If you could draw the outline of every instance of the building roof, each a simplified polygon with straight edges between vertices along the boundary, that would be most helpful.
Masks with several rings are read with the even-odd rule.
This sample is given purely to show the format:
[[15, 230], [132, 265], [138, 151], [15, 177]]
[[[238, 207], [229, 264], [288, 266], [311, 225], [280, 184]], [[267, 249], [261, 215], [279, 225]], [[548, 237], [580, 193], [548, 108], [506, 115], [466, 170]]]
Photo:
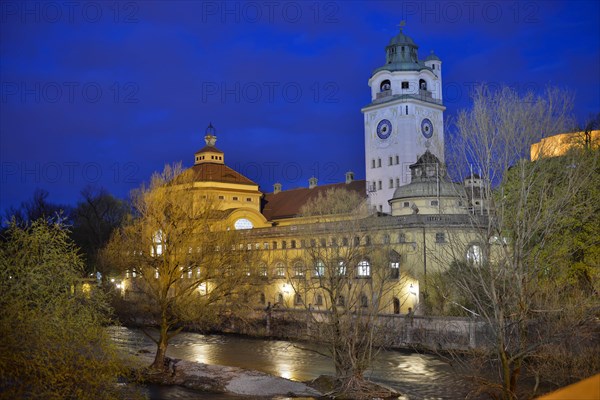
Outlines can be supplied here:
[[321, 193], [333, 188], [346, 189], [350, 191], [355, 192], [366, 197], [366, 180], [357, 180], [349, 183], [340, 183], [317, 186], [313, 188], [300, 188], [283, 191], [276, 193], [265, 194], [262, 213], [269, 220], [298, 217], [302, 206], [312, 199], [317, 197]]
[[215, 153], [224, 154], [224, 152], [216, 148], [217, 147], [206, 145], [208, 146], [205, 146], [201, 149], [195, 152], [195, 154], [197, 154], [205, 152], [211, 152]]
[[433, 50], [431, 50], [431, 53], [426, 57], [425, 61], [441, 61], [439, 57], [435, 54]]
[[193, 181], [196, 182], [215, 182], [230, 183], [248, 185], [257, 185], [257, 184], [231, 168], [223, 164], [213, 163], [209, 162], [195, 165], [188, 169], [193, 172]]

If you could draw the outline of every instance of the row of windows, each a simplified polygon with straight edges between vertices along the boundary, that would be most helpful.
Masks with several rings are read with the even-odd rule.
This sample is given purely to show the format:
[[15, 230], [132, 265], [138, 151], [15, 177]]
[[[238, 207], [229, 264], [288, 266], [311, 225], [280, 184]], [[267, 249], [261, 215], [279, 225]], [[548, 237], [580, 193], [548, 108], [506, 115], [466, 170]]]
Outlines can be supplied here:
[[[212, 160], [218, 160], [222, 161], [222, 156], [211, 155], [210, 158]], [[204, 155], [202, 156], [196, 156], [196, 161], [198, 161], [208, 159], [208, 156], [204, 156]]]
[[[380, 91], [383, 92], [389, 90], [391, 90], [391, 84], [390, 80], [385, 80], [381, 82], [380, 87]], [[424, 79], [420, 79], [418, 83], [418, 88], [421, 90], [427, 90], [427, 83]], [[401, 88], [404, 89], [410, 89], [411, 83], [412, 82], [406, 81], [402, 81], [401, 84]], [[413, 82], [413, 86], [415, 83], [417, 82]], [[435, 64], [434, 66], [433, 70], [434, 68], [435, 70]]]
[[[232, 196], [231, 199], [233, 201], [243, 201], [241, 200], [240, 200], [239, 196]], [[225, 200], [225, 196], [223, 195], [219, 195], [218, 198], [220, 200]], [[250, 197], [246, 197], [245, 200], [247, 202], [252, 202], [252, 198]]]
[[[389, 156], [387, 165], [390, 166], [394, 165], [398, 165], [400, 162], [399, 155], [394, 155], [396, 156]], [[376, 159], [372, 159], [371, 162], [371, 168], [381, 168], [382, 166], [382, 161], [381, 157]]]
[[[319, 307], [324, 305], [324, 295], [318, 293], [313, 296], [314, 303], [307, 303], [309, 307], [313, 306]], [[359, 298], [359, 305], [361, 308], [365, 308], [369, 307], [369, 299], [367, 295], [362, 292]], [[305, 304], [302, 295], [299, 293], [295, 293], [293, 300], [295, 306], [300, 306]], [[397, 297], [393, 297], [393, 310], [394, 314], [400, 314], [400, 301]], [[346, 307], [346, 300], [345, 296], [341, 295], [336, 298], [336, 305], [339, 307]], [[285, 305], [283, 293], [278, 293], [275, 305], [280, 307]], [[264, 305], [266, 304], [266, 297], [264, 293], [259, 293], [259, 304]]]
[[[333, 237], [328, 240], [325, 238], [307, 240], [303, 239], [299, 241], [295, 240], [291, 240], [276, 241], [260, 243], [255, 243], [239, 244], [238, 246], [239, 250], [267, 250], [307, 248], [323, 247], [349, 247], [351, 242], [353, 246], [369, 246], [373, 244], [373, 242], [370, 236], [366, 236], [362, 239], [357, 236], [353, 238], [344, 237], [342, 238], [337, 238]], [[385, 234], [381, 236], [381, 244], [391, 244], [393, 241], [391, 236], [396, 236], [397, 240], [393, 243], [406, 243], [406, 235], [403, 233], [399, 233], [395, 235]], [[236, 250], [235, 244], [233, 245], [231, 250]], [[215, 250], [219, 251], [218, 246]]]
[[[388, 188], [390, 189], [397, 188], [401, 186], [401, 179], [399, 178], [389, 178], [388, 183]], [[372, 181], [371, 186], [371, 191], [383, 190], [383, 183], [382, 179], [377, 181]]]

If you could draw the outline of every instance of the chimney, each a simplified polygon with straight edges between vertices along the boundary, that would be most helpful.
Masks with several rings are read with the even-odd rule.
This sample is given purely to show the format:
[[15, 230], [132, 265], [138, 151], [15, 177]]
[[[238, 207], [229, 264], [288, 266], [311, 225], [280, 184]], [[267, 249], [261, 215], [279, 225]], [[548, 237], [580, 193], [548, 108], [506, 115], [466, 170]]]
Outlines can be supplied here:
[[282, 188], [282, 184], [280, 183], [275, 183], [273, 186], [273, 193], [276, 194], [280, 192], [281, 192]]
[[317, 178], [313, 176], [309, 180], [309, 189], [311, 189], [317, 186], [318, 180]]
[[354, 179], [354, 175], [352, 171], [347, 171], [345, 175], [345, 183], [347, 184], [351, 183]]

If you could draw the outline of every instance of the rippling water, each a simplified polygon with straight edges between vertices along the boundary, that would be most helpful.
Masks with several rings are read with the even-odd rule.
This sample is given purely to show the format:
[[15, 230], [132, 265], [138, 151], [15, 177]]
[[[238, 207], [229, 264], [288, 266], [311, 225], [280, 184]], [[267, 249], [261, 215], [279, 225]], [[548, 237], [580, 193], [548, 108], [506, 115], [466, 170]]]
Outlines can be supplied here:
[[[331, 361], [312, 350], [323, 350], [319, 346], [312, 344], [273, 340], [256, 339], [230, 335], [204, 335], [196, 333], [183, 332], [171, 340], [167, 353], [169, 357], [211, 364], [225, 365], [256, 370], [298, 381], [306, 381], [324, 374], [333, 374], [334, 370]], [[388, 385], [407, 395], [409, 399], [462, 399], [468, 394], [466, 384], [454, 373], [449, 365], [434, 356], [400, 351], [383, 351], [377, 356], [372, 369], [365, 374], [371, 379]], [[110, 329], [114, 339], [123, 350], [134, 352], [144, 349], [154, 353], [156, 345], [139, 330], [120, 327]], [[225, 395], [208, 395], [178, 388], [156, 388], [151, 390], [154, 399], [234, 399], [237, 397]]]

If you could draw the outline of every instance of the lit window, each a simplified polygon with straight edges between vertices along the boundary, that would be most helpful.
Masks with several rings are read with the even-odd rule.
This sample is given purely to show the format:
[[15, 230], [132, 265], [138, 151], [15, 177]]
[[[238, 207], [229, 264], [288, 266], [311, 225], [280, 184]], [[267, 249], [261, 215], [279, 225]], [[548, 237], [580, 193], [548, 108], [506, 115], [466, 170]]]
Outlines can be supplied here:
[[325, 273], [325, 266], [323, 262], [319, 260], [315, 264], [314, 276], [317, 277], [323, 277]]
[[269, 244], [268, 242], [264, 242], [263, 247], [266, 251], [267, 250], [269, 249]]
[[282, 278], [280, 277], [285, 277], [285, 265], [282, 263], [280, 262], [276, 264], [275, 269], [275, 273], [277, 277]]
[[369, 261], [365, 260], [359, 262], [358, 267], [358, 276], [361, 277], [369, 277], [370, 275], [370, 265]]
[[398, 279], [400, 275], [400, 271], [399, 266], [400, 268], [400, 263], [397, 261], [393, 261], [391, 262], [390, 263], [390, 278], [393, 279]]
[[259, 265], [259, 275], [263, 277], [265, 277], [269, 274], [268, 273], [267, 265], [263, 263]]
[[338, 274], [341, 276], [345, 276], [347, 271], [346, 272], [346, 267], [344, 262], [343, 261], [339, 261], [338, 266]]
[[294, 276], [297, 277], [303, 277], [304, 275], [304, 265], [300, 262], [298, 262], [294, 264]]
[[241, 219], [237, 219], [234, 224], [234, 228], [237, 230], [252, 229], [253, 227], [253, 225], [251, 221], [245, 218], [239, 218]]
[[481, 265], [482, 259], [482, 251], [480, 246], [478, 245], [472, 245], [468, 248], [466, 256], [467, 262], [473, 265], [477, 266]]

